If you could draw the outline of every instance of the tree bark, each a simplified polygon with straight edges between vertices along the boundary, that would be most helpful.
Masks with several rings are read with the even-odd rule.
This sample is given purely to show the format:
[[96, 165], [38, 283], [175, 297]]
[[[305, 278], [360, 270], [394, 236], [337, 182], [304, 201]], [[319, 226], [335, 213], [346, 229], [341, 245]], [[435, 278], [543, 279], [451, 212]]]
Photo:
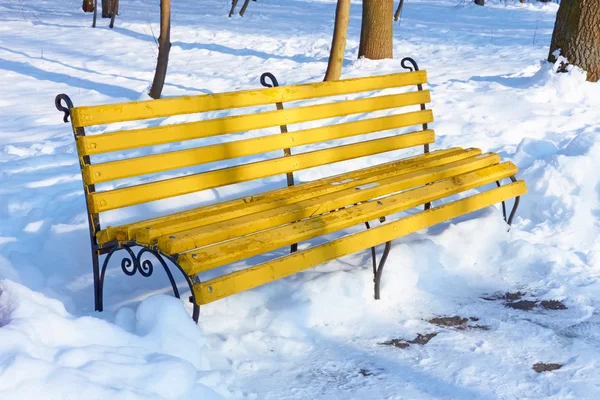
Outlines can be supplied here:
[[556, 63], [555, 51], [560, 49], [560, 54], [568, 59], [569, 63], [577, 66], [587, 71], [587, 80], [593, 82], [600, 80], [600, 0], [562, 0], [558, 12], [553, 34], [548, 60]]
[[359, 58], [363, 57], [374, 60], [389, 58], [393, 58], [393, 39], [392, 35], [393, 31], [393, 0], [363, 0], [362, 20], [359, 50]]
[[245, 1], [241, 9], [240, 10], [239, 14], [242, 18], [243, 17], [249, 4], [250, 0], [245, 0]]
[[170, 0], [161, 0], [160, 4], [161, 20], [159, 41], [159, 48], [156, 71], [149, 95], [154, 99], [160, 99], [167, 72], [170, 48], [171, 48], [170, 35]]
[[394, 16], [394, 21], [399, 21], [401, 14], [403, 6], [404, 0], [400, 0]]
[[474, 2], [476, 5], [483, 6], [485, 5], [485, 0], [474, 0]]
[[350, 6], [350, 0], [338, 0], [336, 8], [335, 22], [330, 55], [324, 81], [339, 80], [342, 68], [346, 43], [347, 30], [349, 22]]

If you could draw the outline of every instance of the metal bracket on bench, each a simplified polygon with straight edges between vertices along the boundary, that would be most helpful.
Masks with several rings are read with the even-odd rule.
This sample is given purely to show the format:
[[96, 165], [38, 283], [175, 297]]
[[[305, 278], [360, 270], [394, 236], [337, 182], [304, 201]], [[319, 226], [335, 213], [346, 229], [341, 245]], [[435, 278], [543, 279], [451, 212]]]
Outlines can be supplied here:
[[[376, 258], [376, 248], [371, 246], [371, 252], [373, 269], [374, 279], [374, 298], [379, 301], [380, 297], [380, 286], [383, 270], [391, 249], [391, 240], [385, 243], [384, 251], [378, 265]], [[366, 229], [370, 229], [370, 225], [369, 222], [365, 222]], [[385, 217], [382, 217], [379, 219], [380, 223], [385, 222]]]
[[[274, 75], [270, 72], [266, 72], [261, 75], [260, 80], [261, 85], [269, 88], [274, 87], [278, 87], [279, 85], [278, 81]], [[286, 173], [288, 187], [294, 186], [295, 182], [294, 181], [293, 172]], [[283, 148], [284, 157], [291, 156], [291, 148]], [[293, 253], [297, 251], [298, 243], [293, 243], [290, 248], [290, 253]], [[287, 125], [280, 125], [280, 133], [287, 133], [288, 131]], [[276, 105], [277, 110], [283, 110], [283, 102], [277, 102]], [[268, 78], [272, 82], [270, 83], [266, 82]]]
[[[401, 67], [411, 72], [415, 71], [419, 71], [418, 65], [414, 59], [410, 57], [404, 57], [401, 61]], [[430, 149], [428, 144], [424, 144], [424, 154], [429, 153]], [[424, 205], [424, 210], [427, 210], [431, 208], [431, 203], [429, 202]], [[422, 126], [423, 130], [428, 130], [428, 123], [424, 123]], [[422, 111], [426, 110], [425, 104], [420, 104], [420, 108]], [[419, 91], [423, 90], [422, 84], [416, 84]]]
[[[512, 224], [518, 208], [520, 203], [520, 196], [517, 196], [510, 214], [507, 220], [507, 211], [505, 201], [502, 201], [502, 205], [503, 215], [505, 221], [509, 226], [509, 228]], [[513, 183], [517, 181], [516, 177], [515, 176], [511, 176], [510, 178]], [[500, 187], [501, 185], [500, 181], [496, 181], [497, 187]]]
[[154, 271], [154, 265], [152, 261], [148, 259], [141, 260], [145, 254], [152, 255], [161, 265], [165, 271], [170, 282], [175, 297], [180, 298], [180, 294], [176, 283], [172, 273], [165, 259], [167, 259], [185, 276], [191, 293], [190, 300], [193, 304], [193, 320], [198, 323], [199, 315], [199, 307], [196, 302], [193, 287], [193, 278], [188, 277], [183, 270], [177, 263], [175, 259], [150, 248], [142, 247], [137, 253], [133, 251], [131, 247], [138, 246], [136, 243], [120, 243], [109, 251], [104, 260], [100, 273], [98, 284], [96, 291], [98, 296], [97, 301], [97, 311], [103, 311], [103, 296], [104, 282], [106, 269], [110, 260], [115, 252], [121, 250], [125, 250], [127, 254], [121, 259], [121, 270], [128, 276], [133, 276], [138, 273], [144, 277], [150, 277]]
[[[70, 113], [70, 109], [74, 107], [73, 103], [69, 96], [65, 94], [60, 94], [56, 96], [55, 101], [55, 105], [58, 111], [65, 113], [64, 114], [63, 120], [64, 124], [69, 122]], [[63, 100], [66, 105], [66, 107], [62, 105]]]

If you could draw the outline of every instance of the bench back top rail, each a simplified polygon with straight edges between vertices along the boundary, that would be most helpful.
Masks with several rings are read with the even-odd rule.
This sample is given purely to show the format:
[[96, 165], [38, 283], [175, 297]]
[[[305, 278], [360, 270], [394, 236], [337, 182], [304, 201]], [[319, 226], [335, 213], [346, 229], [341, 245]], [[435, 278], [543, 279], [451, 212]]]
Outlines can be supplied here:
[[109, 124], [119, 122], [166, 117], [179, 115], [271, 104], [348, 94], [422, 84], [427, 82], [427, 76], [426, 71], [414, 71], [409, 73], [392, 74], [325, 82], [285, 86], [224, 93], [161, 99], [105, 105], [76, 107], [71, 110], [72, 121], [74, 128]]
[[[90, 214], [94, 214], [242, 182], [259, 179], [346, 160], [432, 143], [435, 139], [434, 132], [428, 129], [426, 124], [433, 121], [433, 114], [423, 106], [430, 101], [430, 93], [420, 86], [428, 80], [425, 70], [329, 82], [274, 87], [265, 89], [86, 107], [75, 107], [70, 110]], [[145, 128], [122, 130], [86, 136], [83, 128], [91, 126], [239, 108], [294, 102], [317, 99], [319, 104], [306, 105], [301, 102], [281, 109]], [[322, 121], [321, 126], [278, 134], [259, 134], [249, 138], [140, 156], [130, 156], [131, 150], [172, 143], [176, 143], [312, 121]], [[240, 158], [316, 143], [327, 143], [316, 150], [253, 162]], [[225, 168], [185, 174], [175, 171], [225, 160], [234, 160]], [[383, 94], [373, 92], [405, 86], [414, 90], [396, 94]], [[332, 123], [331, 119], [358, 114], [351, 122]], [[104, 157], [118, 154], [117, 160], [92, 163], [96, 156]], [[359, 136], [358, 141], [350, 144], [340, 144], [339, 140]], [[327, 99], [331, 96], [353, 95], [351, 100]], [[170, 171], [178, 175], [165, 179], [158, 175]], [[108, 190], [98, 191], [97, 184], [110, 183]], [[362, 118], [367, 113], [379, 112], [375, 118]], [[397, 134], [393, 130], [405, 127], [408, 133]], [[385, 131], [391, 131], [385, 135], [367, 135]], [[135, 177], [144, 177], [144, 183], [140, 183]]]

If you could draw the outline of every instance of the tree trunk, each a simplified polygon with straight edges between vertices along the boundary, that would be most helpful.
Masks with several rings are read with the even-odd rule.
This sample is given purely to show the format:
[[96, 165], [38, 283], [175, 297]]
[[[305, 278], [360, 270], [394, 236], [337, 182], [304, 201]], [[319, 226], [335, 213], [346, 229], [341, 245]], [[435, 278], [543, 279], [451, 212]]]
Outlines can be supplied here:
[[229, 13], [229, 17], [232, 17], [235, 12], [235, 8], [237, 4], [238, 0], [232, 0], [232, 4], [231, 9]]
[[94, 11], [94, 0], [83, 0], [82, 6], [82, 10], [87, 13], [90, 13]]
[[475, 4], [480, 6], [484, 6], [485, 4], [485, 0], [474, 0]]
[[239, 14], [242, 18], [243, 17], [249, 4], [250, 0], [245, 0], [245, 1], [241, 9], [240, 10]]
[[159, 44], [159, 48], [156, 71], [150, 92], [148, 95], [154, 99], [160, 99], [167, 72], [170, 48], [171, 48], [170, 35], [170, 0], [161, 0], [160, 5], [161, 20], [160, 31], [160, 35], [158, 40]]
[[119, 0], [112, 0], [111, 20], [109, 26], [112, 29], [114, 26], [114, 22], [116, 17], [118, 13]]
[[399, 21], [401, 14], [403, 6], [404, 0], [400, 0], [394, 16], [394, 21]]
[[392, 35], [393, 31], [393, 0], [363, 0], [363, 4], [361, 33], [359, 49], [359, 58], [363, 57], [374, 60], [389, 58], [393, 58], [393, 39]]
[[112, 17], [113, 5], [113, 1], [115, 0], [102, 0], [102, 18], [110, 18]]
[[349, 22], [350, 6], [350, 0], [338, 0], [337, 2], [333, 37], [328, 65], [324, 80], [326, 81], [335, 80], [339, 80], [342, 68], [346, 43], [347, 30]]
[[600, 2], [596, 0], [563, 0], [560, 5], [550, 47], [549, 62], [556, 62], [555, 51], [560, 49], [560, 54], [568, 59], [568, 62], [587, 71], [587, 80], [593, 82], [600, 80]]

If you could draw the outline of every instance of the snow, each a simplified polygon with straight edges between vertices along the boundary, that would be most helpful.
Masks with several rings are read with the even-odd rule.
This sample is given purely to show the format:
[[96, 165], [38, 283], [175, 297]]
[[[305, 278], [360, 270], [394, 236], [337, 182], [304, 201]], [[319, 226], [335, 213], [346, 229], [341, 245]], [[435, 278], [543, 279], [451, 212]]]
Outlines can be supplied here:
[[[190, 305], [169, 296], [168, 279], [159, 270], [150, 278], [124, 276], [117, 265], [107, 270], [105, 312], [93, 312], [91, 266], [85, 208], [72, 133], [54, 107], [54, 95], [67, 92], [78, 106], [145, 99], [157, 57], [153, 37], [158, 31], [158, 2], [124, 1], [114, 31], [100, 18], [98, 28], [90, 29], [91, 16], [80, 12], [81, 1], [13, 0], [0, 3], [0, 233], [0, 398], [145, 399], [596, 399], [600, 397], [599, 363], [600, 357], [600, 189], [600, 85], [586, 82], [584, 72], [574, 67], [561, 75], [546, 61], [557, 5], [496, 1], [482, 8], [454, 0], [414, 0], [406, 2], [401, 23], [395, 25], [395, 60], [355, 60], [360, 30], [360, 2], [353, 2], [343, 77], [399, 72], [401, 57], [412, 55], [429, 74], [438, 139], [433, 149], [462, 146], [497, 152], [517, 165], [529, 188], [509, 233], [497, 206], [396, 240], [384, 272], [381, 301], [373, 300], [369, 252], [352, 255], [273, 283], [202, 307], [200, 326], [189, 318]], [[173, 45], [164, 96], [188, 95], [257, 88], [261, 72], [272, 71], [282, 84], [320, 81], [326, 68], [335, 4], [333, 0], [261, 0], [251, 3], [245, 17], [227, 18], [228, 0], [173, 1]], [[103, 224], [142, 218], [286, 185], [284, 175], [104, 214]], [[304, 171], [296, 176], [303, 181], [380, 163], [413, 153], [404, 151]], [[507, 307], [497, 294], [521, 291], [526, 301], [560, 300], [568, 309], [548, 311], [538, 303], [530, 312]], [[468, 323], [488, 329], [441, 327], [427, 321], [435, 316], [478, 317]], [[438, 333], [426, 344], [400, 349], [379, 344], [392, 339], [409, 340], [426, 333]], [[531, 367], [539, 362], [564, 364], [560, 370], [538, 374]], [[260, 257], [227, 268], [231, 270], [262, 261]], [[157, 146], [152, 152], [181, 147]], [[187, 285], [179, 280], [183, 299]], [[190, 120], [179, 116], [167, 122]]]

